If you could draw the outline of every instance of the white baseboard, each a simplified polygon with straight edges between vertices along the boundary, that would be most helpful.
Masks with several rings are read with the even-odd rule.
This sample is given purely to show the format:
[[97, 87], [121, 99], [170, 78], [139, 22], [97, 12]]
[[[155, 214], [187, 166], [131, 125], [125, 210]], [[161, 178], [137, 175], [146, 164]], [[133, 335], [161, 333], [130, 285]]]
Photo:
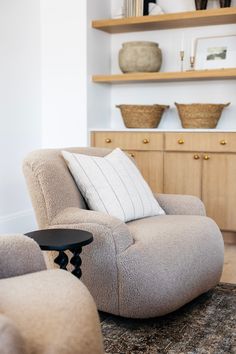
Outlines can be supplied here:
[[28, 209], [30, 210], [25, 210], [23, 211], [10, 214], [0, 217], [0, 234], [7, 233], [24, 233], [32, 231], [37, 229], [36, 223], [33, 211], [32, 209]]

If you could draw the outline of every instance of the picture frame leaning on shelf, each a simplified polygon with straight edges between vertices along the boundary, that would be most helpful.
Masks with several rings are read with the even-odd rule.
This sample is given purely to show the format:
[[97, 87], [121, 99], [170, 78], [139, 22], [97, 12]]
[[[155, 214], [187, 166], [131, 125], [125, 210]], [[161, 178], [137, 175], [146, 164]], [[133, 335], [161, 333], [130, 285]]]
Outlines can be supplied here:
[[236, 32], [235, 34], [223, 35], [216, 36], [200, 37], [195, 39], [195, 62], [194, 69], [197, 70], [226, 69], [225, 68], [236, 68]]

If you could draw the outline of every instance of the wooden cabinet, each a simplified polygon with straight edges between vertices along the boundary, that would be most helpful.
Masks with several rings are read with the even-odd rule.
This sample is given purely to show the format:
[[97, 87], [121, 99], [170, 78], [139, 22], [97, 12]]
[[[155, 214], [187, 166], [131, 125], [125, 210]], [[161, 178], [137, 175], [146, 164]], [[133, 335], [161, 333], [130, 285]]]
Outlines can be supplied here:
[[235, 184], [236, 176], [236, 133], [221, 133], [217, 132], [207, 133], [165, 133], [165, 145], [164, 162], [165, 166], [164, 173], [164, 193], [191, 194], [195, 195], [201, 198], [206, 206], [207, 214], [216, 221], [222, 230], [229, 231], [236, 231], [236, 213], [234, 210], [234, 206], [236, 199], [236, 188]]
[[164, 137], [164, 133], [144, 132], [95, 132], [91, 134], [91, 146], [113, 148], [119, 147], [130, 154], [135, 160], [142, 174], [154, 192], [161, 193], [163, 192], [163, 159]]
[[164, 168], [164, 193], [189, 194], [195, 195], [201, 198], [205, 204], [208, 216], [213, 218], [218, 224], [222, 230], [229, 231], [236, 231], [236, 213], [234, 209], [236, 198], [236, 188], [235, 184], [236, 178], [236, 133], [221, 133], [217, 132], [207, 133], [184, 133], [165, 133], [165, 139]]
[[164, 193], [173, 194], [185, 194], [194, 195], [201, 198], [201, 162], [199, 154], [190, 153], [172, 152], [164, 152], [164, 162], [165, 166], [164, 171]]
[[236, 199], [236, 133], [212, 132], [156, 132], [116, 132], [93, 132], [91, 136], [91, 141], [93, 146], [114, 148], [119, 147], [132, 154], [144, 177], [147, 181], [154, 192], [176, 194], [188, 194], [197, 196], [202, 199], [206, 207], [207, 215], [215, 220], [223, 231], [236, 232], [236, 213], [235, 209]]
[[236, 231], [236, 213], [235, 209], [236, 195], [236, 154], [224, 153], [225, 154], [213, 153], [194, 153], [168, 152], [164, 154], [164, 193], [177, 194], [184, 194], [195, 195], [202, 199], [206, 207], [207, 215], [217, 221], [218, 224], [222, 230], [231, 231]]
[[163, 152], [159, 151], [128, 151], [135, 160], [137, 165], [143, 176], [148, 183], [153, 192], [159, 193], [163, 193]]
[[208, 216], [216, 220], [222, 230], [232, 231], [236, 231], [236, 208], [235, 210], [236, 202], [236, 154], [224, 153], [226, 154], [208, 153], [209, 160], [203, 160], [202, 169], [202, 199], [206, 206]]

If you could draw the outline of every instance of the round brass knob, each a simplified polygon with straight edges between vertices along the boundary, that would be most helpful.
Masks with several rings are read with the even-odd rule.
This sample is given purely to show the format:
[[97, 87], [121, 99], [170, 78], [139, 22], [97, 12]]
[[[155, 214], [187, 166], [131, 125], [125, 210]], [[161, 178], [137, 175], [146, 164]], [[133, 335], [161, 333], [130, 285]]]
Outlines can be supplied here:
[[222, 145], [226, 145], [227, 143], [227, 141], [225, 140], [221, 140], [220, 143]]
[[179, 143], [181, 145], [185, 143], [186, 142], [182, 139], [179, 139], [178, 141], [178, 145]]
[[106, 139], [105, 140], [106, 143], [111, 143], [113, 141], [109, 138], [108, 138]]
[[201, 157], [197, 154], [195, 154], [194, 157], [195, 160], [199, 160], [200, 158]]
[[136, 156], [132, 153], [128, 154], [130, 155], [130, 157], [134, 158]]
[[206, 161], [210, 159], [210, 157], [208, 155], [204, 155], [203, 159], [204, 157], [204, 161], [205, 159]]
[[143, 144], [147, 144], [151, 141], [149, 139], [143, 139]]

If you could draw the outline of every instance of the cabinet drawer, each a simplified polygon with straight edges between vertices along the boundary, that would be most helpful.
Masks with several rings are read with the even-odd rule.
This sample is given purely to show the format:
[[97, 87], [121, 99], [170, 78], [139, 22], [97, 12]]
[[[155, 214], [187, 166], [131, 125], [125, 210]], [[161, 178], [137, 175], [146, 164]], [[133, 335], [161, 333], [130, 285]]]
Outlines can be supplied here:
[[164, 133], [140, 132], [93, 132], [91, 138], [92, 146], [98, 147], [102, 147], [113, 148], [120, 147], [121, 149], [136, 150], [163, 150], [164, 144]]
[[193, 133], [188, 132], [184, 133], [165, 133], [165, 151], [191, 151], [214, 152], [236, 152], [236, 133], [229, 133], [219, 132], [205, 133], [195, 132]]

